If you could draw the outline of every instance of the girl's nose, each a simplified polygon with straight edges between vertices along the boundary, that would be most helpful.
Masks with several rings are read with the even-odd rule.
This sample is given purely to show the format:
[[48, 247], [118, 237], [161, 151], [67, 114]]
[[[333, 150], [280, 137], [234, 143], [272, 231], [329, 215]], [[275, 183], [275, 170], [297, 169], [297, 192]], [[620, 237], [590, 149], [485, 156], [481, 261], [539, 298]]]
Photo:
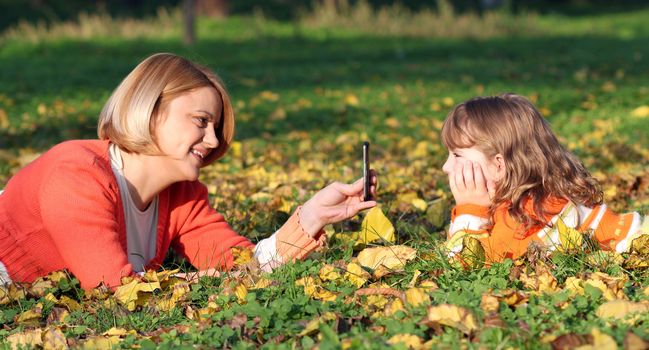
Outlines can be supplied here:
[[453, 160], [451, 155], [450, 154], [443, 166], [442, 170], [447, 174], [448, 174], [452, 171], [453, 167]]

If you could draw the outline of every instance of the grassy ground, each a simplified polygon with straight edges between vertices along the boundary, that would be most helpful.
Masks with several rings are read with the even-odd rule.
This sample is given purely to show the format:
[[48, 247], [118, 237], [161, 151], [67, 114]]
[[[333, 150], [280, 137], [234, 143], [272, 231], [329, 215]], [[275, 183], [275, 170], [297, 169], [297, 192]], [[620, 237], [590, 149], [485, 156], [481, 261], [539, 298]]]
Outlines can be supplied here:
[[[351, 28], [307, 18], [300, 23], [276, 23], [259, 18], [201, 19], [198, 24], [199, 43], [189, 48], [180, 44], [177, 13], [146, 24], [130, 23], [117, 37], [102, 29], [110, 19], [86, 20], [87, 35], [80, 30], [18, 31], [4, 35], [0, 45], [0, 187], [35, 155], [66, 139], [95, 137], [96, 116], [113, 88], [142, 59], [155, 52], [177, 52], [213, 68], [223, 77], [235, 101], [238, 142], [228, 156], [202, 174], [218, 209], [225, 213], [236, 229], [255, 240], [271, 233], [286, 217], [286, 211], [332, 180], [352, 181], [360, 175], [359, 146], [366, 138], [373, 143], [373, 166], [380, 172], [382, 208], [397, 229], [397, 241], [416, 248], [419, 255], [400, 272], [373, 280], [400, 291], [421, 285], [412, 278], [419, 271], [418, 281], [432, 280], [438, 286], [427, 291], [428, 300], [388, 316], [381, 311], [397, 299], [389, 296], [353, 296], [358, 287], [341, 279], [322, 283], [322, 288], [340, 294], [333, 303], [310, 298], [295, 281], [305, 276], [316, 276], [326, 261], [340, 268], [353, 260], [353, 250], [340, 240], [332, 240], [330, 249], [314, 260], [287, 266], [270, 276], [273, 284], [257, 291], [247, 284], [248, 296], [238, 299], [229, 284], [242, 285], [239, 279], [207, 279], [192, 285], [177, 308], [162, 312], [150, 303], [132, 312], [117, 302], [106, 303], [97, 298], [83, 299], [74, 284], [59, 282], [52, 291], [57, 301], [66, 296], [83, 303], [80, 309], [67, 307], [71, 317], [58, 323], [46, 321], [62, 306], [35, 292], [20, 302], [2, 304], [0, 337], [22, 334], [38, 325], [44, 333], [60, 330], [71, 346], [109, 337], [100, 334], [115, 326], [136, 333], [118, 335], [122, 347], [131, 345], [176, 347], [182, 344], [201, 344], [205, 347], [309, 347], [385, 347], [392, 335], [413, 334], [438, 346], [479, 348], [552, 347], [559, 341], [586, 345], [602, 339], [592, 328], [610, 334], [619, 345], [634, 338], [629, 333], [648, 339], [647, 314], [632, 321], [611, 323], [597, 316], [596, 310], [618, 291], [632, 301], [647, 300], [647, 274], [624, 263], [592, 263], [587, 253], [555, 254], [549, 261], [523, 261], [474, 270], [450, 266], [438, 253], [443, 236], [449, 192], [440, 169], [446, 155], [438, 140], [440, 123], [453, 105], [473, 96], [515, 92], [530, 97], [550, 121], [559, 136], [601, 181], [608, 201], [615, 210], [639, 210], [646, 213], [649, 206], [649, 117], [637, 110], [649, 103], [649, 10], [640, 9], [633, 12], [585, 16], [531, 15], [524, 21], [504, 16], [489, 24], [493, 30], [488, 36], [476, 36], [476, 27], [445, 36], [396, 30], [381, 36], [369, 20]], [[462, 307], [475, 317], [479, 328], [466, 328], [467, 318], [455, 324], [431, 321], [429, 306], [444, 304]], [[596, 271], [608, 273], [604, 289], [587, 286], [575, 293], [566, 283], [570, 277], [597, 281]], [[42, 311], [34, 324], [24, 323], [18, 316], [39, 306]], [[358, 230], [360, 218], [331, 229], [338, 232]], [[497, 298], [495, 311], [483, 306], [489, 297]], [[413, 197], [425, 201], [427, 208], [413, 207]], [[204, 310], [206, 318], [194, 317], [191, 310]], [[520, 292], [520, 300], [512, 302], [512, 291]], [[172, 291], [164, 290], [157, 297], [168, 298]]]

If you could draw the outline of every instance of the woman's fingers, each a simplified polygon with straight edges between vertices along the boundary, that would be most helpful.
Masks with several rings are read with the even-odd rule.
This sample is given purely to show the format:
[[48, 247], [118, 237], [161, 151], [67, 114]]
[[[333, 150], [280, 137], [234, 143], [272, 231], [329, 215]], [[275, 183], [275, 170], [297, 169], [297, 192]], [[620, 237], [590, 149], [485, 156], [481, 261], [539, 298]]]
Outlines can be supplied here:
[[359, 194], [363, 189], [364, 184], [363, 183], [363, 178], [360, 178], [360, 179], [351, 184], [346, 184], [338, 182], [335, 182], [332, 184], [336, 190], [337, 190], [341, 193], [347, 196], [355, 196]]
[[354, 215], [363, 210], [365, 210], [373, 207], [377, 205], [377, 202], [373, 200], [369, 201], [365, 201], [356, 203], [352, 205], [354, 211], [355, 211]]
[[342, 215], [342, 219], [337, 219], [336, 222], [342, 220], [348, 219], [355, 216], [361, 211], [372, 208], [377, 205], [377, 202], [373, 200], [369, 201], [362, 201], [351, 203], [339, 208], [340, 211], [337, 216]]

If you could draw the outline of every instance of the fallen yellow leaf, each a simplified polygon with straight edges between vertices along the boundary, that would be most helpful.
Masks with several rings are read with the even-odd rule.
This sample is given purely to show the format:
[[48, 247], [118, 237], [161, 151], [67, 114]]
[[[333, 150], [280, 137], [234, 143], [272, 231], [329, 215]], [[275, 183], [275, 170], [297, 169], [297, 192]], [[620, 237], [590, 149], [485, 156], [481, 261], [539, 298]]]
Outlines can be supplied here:
[[84, 349], [91, 350], [109, 350], [113, 349], [116, 345], [120, 343], [121, 341], [120, 337], [116, 336], [111, 336], [107, 337], [101, 336], [92, 336], [87, 339], [81, 346], [80, 348], [86, 350]]
[[305, 294], [315, 299], [326, 301], [335, 301], [338, 295], [325, 289], [311, 276], [307, 276], [296, 281], [295, 284], [299, 286], [303, 286]]
[[644, 118], [649, 117], [649, 106], [647, 105], [643, 105], [641, 106], [636, 108], [631, 112], [632, 116], [639, 118]]
[[336, 267], [330, 264], [326, 264], [320, 269], [319, 274], [319, 276], [321, 280], [326, 281], [334, 281], [342, 278]]
[[403, 303], [400, 298], [397, 298], [391, 301], [386, 309], [385, 307], [385, 312], [384, 312], [386, 316], [390, 316], [394, 314], [399, 311], [405, 311], [405, 308]]
[[430, 298], [428, 294], [426, 294], [424, 288], [410, 288], [405, 291], [405, 298], [408, 304], [413, 306], [417, 306], [421, 304], [429, 302]]
[[405, 263], [415, 258], [416, 254], [416, 250], [410, 247], [403, 245], [394, 245], [396, 246], [378, 247], [366, 248], [358, 254], [358, 261], [361, 265], [369, 268], [375, 270], [382, 266], [387, 269], [392, 270], [403, 268]]
[[480, 306], [482, 310], [486, 313], [489, 313], [497, 311], [499, 307], [499, 299], [496, 297], [492, 295], [488, 294], [483, 294], [481, 298], [481, 302]]
[[388, 218], [384, 214], [380, 207], [378, 205], [369, 210], [362, 223], [359, 238], [359, 242], [364, 244], [371, 243], [376, 241], [394, 243], [395, 241], [394, 227]]
[[129, 334], [137, 334], [137, 332], [133, 330], [127, 330], [123, 328], [113, 327], [101, 334], [104, 336], [116, 336], [121, 337], [125, 336]]
[[366, 271], [358, 264], [352, 262], [347, 265], [346, 270], [347, 270], [344, 276], [345, 279], [351, 282], [359, 288], [365, 284], [370, 277], [370, 274]]
[[646, 303], [627, 301], [629, 300], [613, 300], [605, 303], [599, 306], [596, 311], [596, 315], [601, 318], [610, 318], [618, 320], [624, 319], [633, 314], [645, 312], [649, 311], [649, 305]]
[[353, 94], [350, 93], [345, 96], [345, 104], [346, 104], [350, 106], [354, 106], [355, 107], [359, 105], [359, 100], [357, 96]]
[[306, 326], [299, 334], [301, 336], [311, 335], [317, 333], [321, 324], [330, 321], [334, 320], [338, 317], [335, 313], [331, 312], [325, 312], [320, 316], [309, 321]]
[[387, 341], [390, 345], [403, 344], [406, 348], [413, 349], [418, 349], [423, 348], [423, 340], [419, 336], [411, 334], [397, 334], [388, 339]]
[[463, 247], [458, 256], [461, 260], [464, 265], [465, 263], [468, 267], [475, 268], [480, 268], [484, 266], [486, 257], [485, 250], [480, 241], [476, 238], [470, 235], [465, 235], [462, 241], [462, 245]]
[[67, 342], [66, 338], [62, 331], [58, 328], [51, 327], [45, 330], [42, 334], [42, 339], [43, 343], [42, 345], [44, 350], [56, 350], [67, 349], [69, 348]]
[[35, 348], [43, 345], [42, 338], [42, 330], [39, 328], [31, 330], [27, 330], [19, 333], [15, 333], [11, 335], [6, 338], [7, 343], [11, 346], [11, 349], [28, 348]]
[[597, 328], [593, 328], [591, 331], [592, 339], [592, 344], [580, 346], [575, 348], [575, 350], [617, 350], [617, 346], [616, 342], [612, 337], [607, 334], [603, 333]]
[[428, 309], [428, 320], [437, 323], [455, 328], [466, 334], [468, 334], [478, 329], [476, 320], [471, 312], [464, 308], [448, 304], [440, 304], [442, 305], [432, 306]]
[[252, 249], [248, 247], [236, 247], [236, 246], [231, 248], [231, 251], [234, 258], [234, 265], [237, 266], [245, 265], [254, 259], [254, 253]]
[[19, 287], [14, 284], [10, 284], [8, 287], [4, 285], [0, 286], [0, 305], [4, 305], [9, 304], [15, 301], [19, 301], [25, 298], [26, 294], [24, 289]]
[[[643, 234], [633, 240], [631, 244], [631, 249], [629, 250], [633, 253], [635, 253], [643, 255], [649, 255], [649, 231], [647, 234]], [[645, 223], [649, 224], [649, 220], [645, 219]]]
[[122, 305], [126, 306], [129, 311], [134, 311], [137, 305], [143, 305], [150, 296], [146, 294], [160, 288], [160, 282], [141, 282], [135, 279], [131, 281], [119, 287], [115, 291], [114, 296]]
[[565, 224], [562, 218], [559, 218], [556, 223], [559, 236], [559, 239], [561, 244], [558, 248], [559, 251], [571, 251], [581, 249], [583, 242], [583, 235], [577, 230], [575, 228], [569, 227]]
[[32, 307], [32, 308], [21, 313], [15, 317], [15, 322], [22, 325], [27, 326], [37, 326], [42, 316], [43, 305], [40, 303], [38, 303]]

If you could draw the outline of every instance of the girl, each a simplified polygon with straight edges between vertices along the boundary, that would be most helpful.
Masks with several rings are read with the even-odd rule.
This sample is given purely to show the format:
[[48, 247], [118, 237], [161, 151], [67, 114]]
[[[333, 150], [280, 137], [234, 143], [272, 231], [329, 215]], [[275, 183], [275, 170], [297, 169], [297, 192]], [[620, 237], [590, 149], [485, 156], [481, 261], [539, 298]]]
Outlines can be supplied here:
[[[75, 140], [59, 144], [17, 173], [8, 183], [0, 198], [0, 282], [29, 282], [54, 270], [67, 269], [78, 278], [83, 288], [93, 288], [102, 282], [111, 288], [120, 284], [120, 277], [159, 268], [170, 246], [200, 271], [229, 268], [234, 261], [230, 249], [235, 246], [252, 247], [252, 242], [232, 231], [222, 216], [209, 205], [206, 187], [198, 181], [199, 170], [223, 156], [231, 143], [234, 132], [234, 113], [227, 93], [220, 79], [210, 70], [172, 54], [156, 54], [142, 61], [118, 86], [101, 111], [98, 127], [99, 140]], [[377, 205], [375, 201], [362, 202], [363, 181], [350, 184], [333, 183], [322, 190], [298, 209], [278, 231], [255, 246], [255, 257], [267, 268], [303, 257], [324, 243], [323, 226], [352, 217], [360, 211]]]
[[[602, 194], [597, 182], [574, 155], [561, 146], [545, 120], [528, 100], [515, 94], [504, 94], [499, 96], [474, 98], [458, 105], [450, 113], [444, 123], [441, 133], [442, 140], [450, 155], [442, 169], [448, 175], [451, 190], [457, 205], [452, 211], [448, 245], [452, 256], [463, 249], [463, 236], [468, 235], [478, 239], [485, 250], [486, 262], [500, 261], [506, 258], [517, 258], [524, 254], [532, 241], [543, 243], [550, 251], [562, 245], [557, 227], [563, 224], [580, 232], [587, 232], [602, 248], [619, 252], [629, 251], [632, 240], [641, 234], [641, 216], [637, 213], [616, 215], [602, 203]], [[645, 219], [645, 228], [649, 222]]]

